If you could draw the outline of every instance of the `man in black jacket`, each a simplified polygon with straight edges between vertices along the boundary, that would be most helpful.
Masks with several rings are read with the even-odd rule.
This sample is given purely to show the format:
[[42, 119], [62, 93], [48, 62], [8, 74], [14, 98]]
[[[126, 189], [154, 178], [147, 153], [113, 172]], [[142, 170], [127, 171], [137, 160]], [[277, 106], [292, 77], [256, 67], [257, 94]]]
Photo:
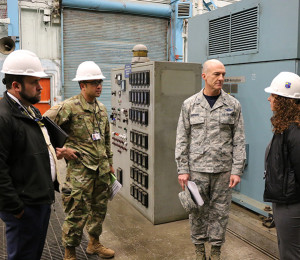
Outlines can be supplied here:
[[41, 121], [42, 117], [38, 109], [31, 105], [40, 101], [42, 88], [39, 82], [40, 78], [47, 76], [44, 72], [39, 58], [33, 52], [22, 50], [17, 50], [8, 55], [3, 64], [2, 71], [5, 75], [3, 81], [7, 90], [0, 102], [0, 217], [6, 224], [7, 251], [8, 259], [39, 260], [42, 254], [48, 226], [52, 204], [54, 200], [54, 182], [56, 178], [56, 156], [45, 127]]

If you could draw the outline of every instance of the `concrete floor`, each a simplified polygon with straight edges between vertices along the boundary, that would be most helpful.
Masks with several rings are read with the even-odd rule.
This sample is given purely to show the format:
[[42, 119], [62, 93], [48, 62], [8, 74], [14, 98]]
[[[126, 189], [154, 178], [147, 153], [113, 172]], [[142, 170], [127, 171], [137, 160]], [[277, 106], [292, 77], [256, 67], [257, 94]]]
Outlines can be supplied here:
[[[195, 259], [194, 251], [194, 247], [191, 242], [189, 232], [190, 234], [189, 224], [188, 220], [177, 221], [165, 224], [153, 225], [122, 197], [117, 195], [109, 204], [107, 217], [104, 223], [104, 230], [100, 240], [104, 245], [113, 249], [116, 251], [115, 259], [122, 260], [171, 260], [182, 260]], [[230, 222], [228, 226], [229, 230], [226, 235], [226, 241], [222, 251], [222, 260], [252, 260], [277, 259], [267, 256], [255, 247], [261, 246], [261, 239], [268, 246], [274, 247], [275, 255], [277, 250], [276, 239], [276, 235], [273, 230], [269, 230], [263, 227], [258, 216], [234, 204], [232, 206]], [[242, 240], [236, 236], [238, 232], [242, 232], [241, 236], [248, 232], [248, 236], [255, 232], [251, 241], [248, 240], [247, 236], [243, 236]], [[238, 223], [235, 217], [241, 217], [242, 221]], [[248, 223], [251, 227], [244, 226], [243, 222]], [[207, 246], [207, 255], [209, 252], [209, 246]], [[247, 242], [251, 242], [250, 246]]]
[[[115, 259], [120, 260], [183, 260], [195, 259], [194, 246], [191, 242], [190, 237], [190, 227], [188, 219], [159, 225], [154, 225], [148, 220], [125, 199], [117, 194], [113, 201], [109, 202], [107, 215], [103, 227], [103, 233], [100, 238], [102, 243], [106, 246], [111, 248], [116, 251]], [[262, 226], [262, 221], [258, 215], [236, 204], [232, 203], [226, 237], [226, 241], [222, 249], [221, 260], [256, 260], [279, 259], [276, 232], [275, 228], [269, 229]], [[64, 179], [66, 166], [63, 160], [59, 160], [61, 183]], [[210, 245], [206, 245], [207, 254], [209, 257]], [[81, 259], [90, 259], [88, 256]]]

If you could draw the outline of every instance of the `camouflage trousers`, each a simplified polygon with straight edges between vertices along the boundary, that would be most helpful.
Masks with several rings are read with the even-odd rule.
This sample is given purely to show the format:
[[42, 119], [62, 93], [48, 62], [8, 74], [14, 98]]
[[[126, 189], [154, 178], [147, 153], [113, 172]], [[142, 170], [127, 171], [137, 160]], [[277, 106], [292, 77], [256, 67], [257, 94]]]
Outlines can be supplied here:
[[110, 173], [100, 175], [98, 171], [94, 171], [85, 167], [85, 166], [79, 163], [69, 162], [67, 172], [65, 184], [62, 191], [62, 197], [66, 215], [62, 228], [62, 242], [64, 246], [78, 246], [80, 243], [85, 225], [88, 233], [90, 235], [97, 238], [102, 234], [102, 224], [106, 216], [108, 199], [110, 194], [111, 180]]
[[230, 205], [231, 205], [231, 189], [229, 188], [230, 172], [216, 173], [210, 173], [190, 172], [190, 179], [195, 182], [204, 201], [204, 205], [198, 208], [198, 211], [189, 215], [189, 217], [191, 228], [191, 239], [194, 244], [202, 244], [208, 241], [213, 245], [220, 246], [225, 242], [225, 234], [228, 221]]

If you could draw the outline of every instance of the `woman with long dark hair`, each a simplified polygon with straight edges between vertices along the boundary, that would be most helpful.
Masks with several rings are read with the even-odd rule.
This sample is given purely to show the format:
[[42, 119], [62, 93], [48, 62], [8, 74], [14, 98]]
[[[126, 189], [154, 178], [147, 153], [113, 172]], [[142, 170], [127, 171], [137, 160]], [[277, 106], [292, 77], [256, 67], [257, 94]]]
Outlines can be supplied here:
[[265, 163], [265, 182], [264, 201], [268, 202], [272, 202], [273, 215], [277, 232], [279, 251], [281, 260], [300, 260], [300, 77], [296, 74], [289, 72], [280, 72], [273, 80], [270, 86], [264, 90], [270, 94], [268, 100], [270, 103], [273, 114], [271, 121], [274, 135], [269, 145], [266, 150]]

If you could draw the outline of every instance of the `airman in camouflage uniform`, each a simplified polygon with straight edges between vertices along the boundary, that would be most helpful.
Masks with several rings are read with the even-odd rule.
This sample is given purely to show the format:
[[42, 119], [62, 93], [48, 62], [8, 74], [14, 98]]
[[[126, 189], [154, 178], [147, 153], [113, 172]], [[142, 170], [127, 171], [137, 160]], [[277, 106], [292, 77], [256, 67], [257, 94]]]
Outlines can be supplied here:
[[[63, 234], [62, 236], [63, 244], [66, 248], [65, 259], [76, 259], [75, 247], [79, 245], [81, 241], [84, 225], [90, 237], [87, 253], [96, 254], [103, 258], [110, 258], [114, 256], [114, 251], [104, 247], [99, 242], [99, 237], [102, 232], [102, 224], [106, 214], [108, 201], [111, 189], [111, 172], [114, 172], [110, 142], [110, 127], [106, 107], [95, 98], [100, 96], [102, 88], [102, 82], [104, 77], [99, 67], [94, 62], [83, 62], [78, 68], [75, 80], [78, 79], [81, 90], [80, 94], [65, 101], [58, 107], [53, 107], [52, 111], [58, 111], [58, 113], [47, 112], [46, 115], [56, 114], [54, 120], [59, 125], [67, 132], [69, 136], [64, 148], [58, 149], [68, 161], [67, 168], [66, 182], [62, 190], [66, 217], [62, 227]], [[80, 70], [89, 71], [90, 67], [94, 70], [86, 77], [80, 74]]]
[[203, 68], [202, 76], [205, 82], [205, 86], [203, 90], [184, 101], [178, 122], [175, 154], [178, 171], [178, 180], [183, 189], [189, 179], [195, 182], [204, 201], [204, 205], [198, 208], [198, 212], [194, 212], [190, 214], [191, 233], [192, 242], [196, 245], [196, 251], [197, 259], [206, 259], [204, 243], [208, 241], [212, 244], [211, 259], [220, 259], [220, 249], [225, 240], [225, 233], [228, 220], [229, 211], [231, 200], [231, 188], [238, 184], [244, 168], [245, 158], [245, 144], [244, 127], [240, 103], [233, 97], [225, 93], [222, 89], [225, 73], [225, 67], [219, 60], [209, 60], [204, 63]]

